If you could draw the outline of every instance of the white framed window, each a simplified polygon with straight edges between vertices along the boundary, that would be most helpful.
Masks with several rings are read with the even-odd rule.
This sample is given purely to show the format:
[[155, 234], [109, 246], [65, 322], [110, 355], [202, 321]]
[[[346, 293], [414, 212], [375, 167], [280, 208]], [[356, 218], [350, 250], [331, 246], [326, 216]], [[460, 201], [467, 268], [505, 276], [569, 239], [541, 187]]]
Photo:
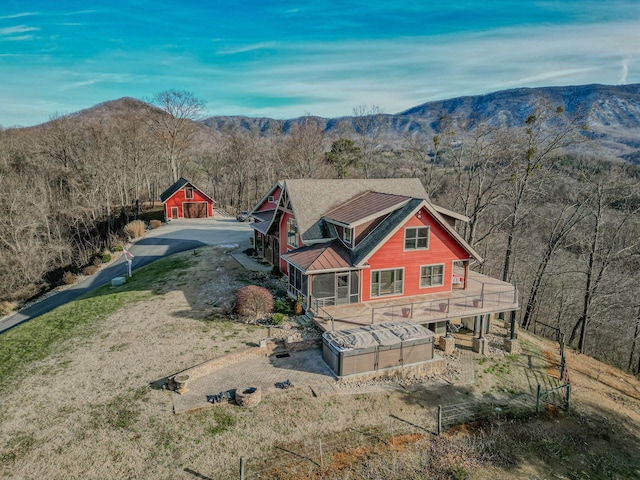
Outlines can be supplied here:
[[299, 244], [298, 241], [298, 234], [295, 219], [291, 218], [287, 224], [287, 241], [288, 245], [298, 249]]
[[444, 286], [444, 264], [437, 264], [435, 265], [429, 265], [421, 266], [420, 271], [420, 287], [423, 288], [439, 286]]
[[275, 199], [274, 201], [274, 197], [273, 195], [269, 195], [267, 201], [270, 203], [274, 203]]
[[403, 292], [403, 284], [404, 270], [401, 268], [397, 269], [381, 270], [371, 272], [371, 297], [377, 297], [395, 295], [401, 295]]
[[426, 226], [421, 227], [405, 227], [404, 245], [404, 249], [406, 250], [429, 249], [429, 239], [430, 227]]
[[185, 190], [185, 199], [193, 199], [193, 188], [191, 187], [186, 187]]
[[350, 244], [352, 243], [353, 233], [353, 229], [349, 228], [344, 228], [343, 231], [343, 241], [348, 244]]

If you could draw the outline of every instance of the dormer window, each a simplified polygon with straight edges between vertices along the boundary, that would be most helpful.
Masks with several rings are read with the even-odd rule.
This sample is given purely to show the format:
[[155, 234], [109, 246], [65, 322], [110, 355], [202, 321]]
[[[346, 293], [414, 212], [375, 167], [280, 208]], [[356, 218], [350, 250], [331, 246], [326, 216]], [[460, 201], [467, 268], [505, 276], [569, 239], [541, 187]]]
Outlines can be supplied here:
[[274, 203], [275, 200], [273, 195], [269, 195], [267, 201], [270, 203]]
[[185, 199], [193, 199], [193, 188], [191, 187], [186, 187], [185, 190]]
[[353, 229], [349, 228], [344, 228], [343, 231], [343, 240], [346, 244], [351, 245], [352, 241], [353, 231]]

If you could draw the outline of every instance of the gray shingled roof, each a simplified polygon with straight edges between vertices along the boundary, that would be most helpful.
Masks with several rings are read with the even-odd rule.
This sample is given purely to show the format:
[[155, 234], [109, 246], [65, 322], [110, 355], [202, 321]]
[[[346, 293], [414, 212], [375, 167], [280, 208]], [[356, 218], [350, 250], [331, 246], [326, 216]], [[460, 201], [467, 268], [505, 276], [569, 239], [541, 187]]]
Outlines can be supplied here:
[[303, 242], [312, 242], [323, 238], [324, 228], [322, 218], [324, 214], [338, 207], [353, 198], [367, 191], [371, 191], [428, 200], [428, 196], [420, 180], [415, 178], [395, 179], [304, 179], [284, 180], [285, 187], [290, 197], [294, 213]]
[[188, 180], [181, 177], [180, 179], [176, 181], [176, 182], [163, 192], [161, 193], [160, 198], [163, 203], [172, 196], [183, 187], [188, 184], [189, 184]]

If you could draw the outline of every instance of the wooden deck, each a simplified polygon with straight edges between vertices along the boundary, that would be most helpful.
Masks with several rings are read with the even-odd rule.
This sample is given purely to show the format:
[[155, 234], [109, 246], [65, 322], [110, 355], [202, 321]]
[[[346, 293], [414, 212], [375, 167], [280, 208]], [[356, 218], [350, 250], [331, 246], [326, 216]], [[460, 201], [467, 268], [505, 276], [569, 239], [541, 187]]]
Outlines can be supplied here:
[[410, 320], [422, 324], [515, 310], [519, 310], [517, 291], [513, 285], [491, 277], [470, 271], [466, 289], [454, 287], [450, 292], [374, 301], [363, 303], [321, 307], [316, 314], [316, 324], [324, 330], [339, 330], [356, 326], [372, 325], [403, 320]]

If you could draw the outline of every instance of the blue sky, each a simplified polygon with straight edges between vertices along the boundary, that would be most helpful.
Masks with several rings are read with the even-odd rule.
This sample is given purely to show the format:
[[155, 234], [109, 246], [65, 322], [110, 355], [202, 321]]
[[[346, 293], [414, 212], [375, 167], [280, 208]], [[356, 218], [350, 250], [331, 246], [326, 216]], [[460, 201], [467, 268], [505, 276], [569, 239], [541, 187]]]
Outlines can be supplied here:
[[346, 6], [334, 1], [130, 0], [93, 1], [57, 0], [1, 0], [0, 15], [0, 126], [32, 125], [46, 121], [53, 115], [65, 114], [125, 96], [146, 99], [165, 89], [189, 90], [207, 103], [207, 115], [240, 115], [291, 118], [309, 114], [331, 117], [349, 115], [357, 105], [375, 105], [392, 114], [428, 101], [526, 86], [640, 83], [640, 3], [636, 0], [502, 0], [431, 2], [407, 2], [372, 0], [349, 2]]

